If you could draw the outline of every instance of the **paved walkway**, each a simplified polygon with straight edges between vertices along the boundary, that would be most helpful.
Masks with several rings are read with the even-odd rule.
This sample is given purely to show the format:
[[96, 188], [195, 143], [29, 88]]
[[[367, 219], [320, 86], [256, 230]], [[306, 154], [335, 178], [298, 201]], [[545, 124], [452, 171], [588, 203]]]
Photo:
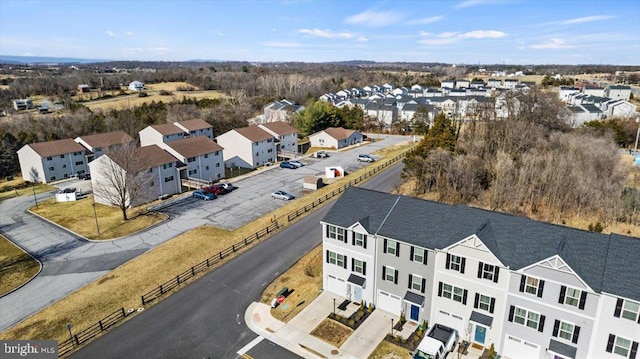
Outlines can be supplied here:
[[[312, 359], [323, 358], [368, 358], [379, 344], [391, 330], [391, 319], [397, 319], [396, 315], [380, 310], [374, 310], [361, 326], [351, 334], [349, 338], [338, 348], [311, 335], [310, 332], [332, 312], [335, 298], [337, 304], [341, 303], [345, 298], [323, 291], [318, 297], [297, 315], [287, 323], [282, 322], [271, 315], [271, 308], [267, 304], [255, 302], [248, 307], [245, 313], [245, 322], [250, 329], [260, 336], [237, 353], [241, 355], [246, 353], [263, 338], [267, 339], [276, 344], [302, 357]], [[416, 329], [417, 324], [407, 323], [401, 332], [395, 332], [394, 335], [400, 335], [406, 338]], [[459, 357], [466, 359], [476, 359], [480, 357], [481, 352], [470, 347], [468, 353]], [[450, 354], [458, 358], [458, 352]], [[346, 316], [348, 313], [338, 313]], [[353, 311], [349, 307], [347, 311]]]

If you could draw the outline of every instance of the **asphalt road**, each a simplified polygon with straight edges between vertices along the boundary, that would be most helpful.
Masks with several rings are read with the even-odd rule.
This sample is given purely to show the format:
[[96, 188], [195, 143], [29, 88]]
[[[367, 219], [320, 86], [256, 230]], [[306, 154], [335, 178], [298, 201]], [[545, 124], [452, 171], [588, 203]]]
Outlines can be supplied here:
[[[331, 207], [331, 203], [232, 260], [145, 311], [73, 354], [73, 358], [238, 358], [237, 351], [257, 337], [243, 322], [244, 312], [251, 302], [258, 300], [266, 285], [296, 262], [302, 256], [321, 243], [321, 232], [319, 222]], [[402, 163], [391, 167], [366, 183], [361, 187], [390, 192], [399, 182]], [[278, 358], [298, 358], [292, 354], [263, 341], [260, 345], [253, 348], [250, 353], [255, 358], [272, 358], [272, 354], [277, 352]]]

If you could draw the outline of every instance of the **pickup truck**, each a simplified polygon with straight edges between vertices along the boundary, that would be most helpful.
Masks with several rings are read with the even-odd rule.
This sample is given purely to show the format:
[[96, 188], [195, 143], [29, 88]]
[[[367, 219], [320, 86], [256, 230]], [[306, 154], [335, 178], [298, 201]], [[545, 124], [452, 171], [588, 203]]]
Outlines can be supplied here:
[[455, 347], [459, 339], [458, 333], [456, 330], [440, 324], [435, 324], [430, 328], [425, 336], [418, 346], [412, 358], [415, 359], [444, 359]]

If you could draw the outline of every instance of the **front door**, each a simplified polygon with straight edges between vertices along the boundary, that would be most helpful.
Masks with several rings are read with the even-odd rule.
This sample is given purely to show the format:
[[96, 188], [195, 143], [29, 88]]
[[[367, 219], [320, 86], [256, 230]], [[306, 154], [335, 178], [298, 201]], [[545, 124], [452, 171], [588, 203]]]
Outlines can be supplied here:
[[419, 317], [419, 311], [420, 307], [412, 304], [411, 306], [410, 319], [414, 321], [418, 321]]
[[478, 325], [476, 325], [475, 330], [474, 341], [480, 344], [484, 344], [485, 343], [486, 329], [485, 327]]
[[354, 296], [353, 301], [356, 302], [361, 302], [362, 298], [362, 288], [358, 286], [354, 286]]

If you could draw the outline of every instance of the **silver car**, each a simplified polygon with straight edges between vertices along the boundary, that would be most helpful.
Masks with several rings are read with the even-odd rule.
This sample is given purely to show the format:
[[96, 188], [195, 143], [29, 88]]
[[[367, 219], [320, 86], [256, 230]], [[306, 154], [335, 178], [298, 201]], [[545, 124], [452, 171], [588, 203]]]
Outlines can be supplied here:
[[294, 196], [284, 191], [280, 190], [275, 190], [271, 195], [272, 198], [276, 199], [287, 200], [291, 200], [295, 198]]

